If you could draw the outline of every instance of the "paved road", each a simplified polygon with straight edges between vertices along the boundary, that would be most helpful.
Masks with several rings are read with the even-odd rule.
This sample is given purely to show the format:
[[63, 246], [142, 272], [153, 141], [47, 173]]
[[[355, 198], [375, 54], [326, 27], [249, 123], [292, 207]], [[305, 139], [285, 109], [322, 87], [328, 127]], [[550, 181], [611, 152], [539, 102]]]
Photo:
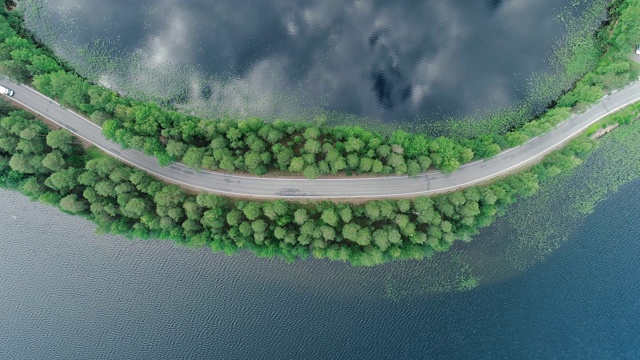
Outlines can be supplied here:
[[507, 150], [491, 159], [471, 163], [450, 174], [430, 172], [411, 178], [407, 176], [395, 176], [370, 178], [320, 179], [311, 180], [295, 178], [263, 178], [194, 170], [180, 164], [173, 164], [167, 167], [160, 166], [155, 158], [147, 156], [137, 150], [124, 150], [118, 145], [104, 138], [100, 128], [76, 113], [61, 107], [53, 100], [28, 87], [16, 84], [4, 79], [0, 79], [0, 84], [15, 90], [14, 100], [41, 115], [55, 122], [114, 156], [151, 174], [164, 179], [213, 193], [237, 196], [268, 198], [331, 199], [350, 198], [380, 198], [405, 197], [443, 193], [485, 182], [494, 178], [533, 164], [552, 151], [563, 146], [567, 141], [575, 137], [590, 125], [608, 114], [640, 100], [640, 82], [636, 82], [606, 97], [583, 113], [567, 120], [545, 135], [533, 139], [519, 147]]

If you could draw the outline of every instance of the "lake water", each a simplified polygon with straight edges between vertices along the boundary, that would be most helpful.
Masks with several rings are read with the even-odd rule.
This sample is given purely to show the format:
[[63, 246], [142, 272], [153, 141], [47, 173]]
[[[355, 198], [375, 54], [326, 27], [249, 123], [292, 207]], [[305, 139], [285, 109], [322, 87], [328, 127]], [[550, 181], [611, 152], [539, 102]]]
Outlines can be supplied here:
[[[487, 229], [470, 244], [457, 244], [454, 250], [431, 261], [394, 263], [373, 268], [354, 268], [340, 263], [312, 260], [287, 264], [277, 260], [258, 259], [247, 252], [231, 257], [202, 250], [180, 248], [169, 242], [128, 240], [120, 237], [94, 235], [92, 224], [10, 192], [0, 191], [0, 359], [182, 359], [640, 359], [640, 182], [635, 181], [598, 206], [546, 260], [521, 271], [512, 268], [494, 247], [513, 240], [497, 226]], [[29, 4], [42, 4], [44, 11], [30, 14], [31, 24], [55, 50], [104, 83], [144, 97], [165, 94], [199, 109], [245, 111], [250, 114], [286, 114], [317, 107], [388, 120], [420, 118], [423, 113], [443, 117], [511, 104], [527, 95], [527, 81], [536, 72], [550, 70], [544, 60], [565, 27], [554, 17], [573, 0], [451, 1], [279, 1], [132, 1], [24, 0]], [[480, 286], [467, 292], [453, 291], [466, 260], [459, 253], [470, 254], [483, 266]]]
[[[385, 1], [379, 0], [263, 0], [257, 1], [211, 0], [112, 0], [87, 2], [74, 0], [26, 0], [19, 2], [27, 7], [27, 24], [63, 58], [68, 60], [83, 74], [106, 85], [143, 98], [164, 98], [207, 114], [214, 112], [269, 117], [289, 117], [316, 111], [342, 112], [381, 120], [419, 123], [459, 116], [470, 116], [513, 105], [528, 98], [536, 74], [555, 71], [548, 61], [553, 48], [566, 33], [566, 25], [558, 18], [573, 19], [592, 1], [552, 0], [484, 0], [480, 1], [420, 0]], [[533, 103], [545, 105], [551, 98], [538, 99]]]
[[[498, 275], [470, 292], [408, 293], [401, 297], [389, 297], [389, 279], [415, 284], [434, 274], [425, 271], [424, 262], [397, 263], [373, 268], [354, 268], [341, 264], [315, 260], [285, 264], [277, 260], [258, 259], [245, 253], [233, 257], [179, 248], [168, 242], [127, 240], [119, 237], [93, 235], [93, 225], [11, 192], [0, 192], [0, 358], [8, 359], [380, 359], [640, 359], [640, 182], [634, 181], [599, 206], [554, 254], [526, 271]], [[472, 244], [481, 244], [490, 231], [476, 238]], [[501, 234], [508, 242], [510, 234]]]

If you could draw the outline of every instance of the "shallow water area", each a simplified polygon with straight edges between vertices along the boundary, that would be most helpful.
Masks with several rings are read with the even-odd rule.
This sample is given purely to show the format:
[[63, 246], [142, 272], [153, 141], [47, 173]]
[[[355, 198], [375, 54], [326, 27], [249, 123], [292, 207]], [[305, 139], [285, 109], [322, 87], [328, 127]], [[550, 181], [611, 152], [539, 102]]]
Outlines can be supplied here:
[[[90, 3], [66, 0], [25, 0], [27, 25], [63, 58], [69, 60], [83, 75], [134, 96], [164, 100], [201, 113], [231, 113], [243, 116], [290, 117], [328, 112], [348, 114], [391, 122], [417, 123], [478, 114], [512, 105], [530, 96], [532, 78], [537, 74], [556, 70], [547, 61], [553, 48], [567, 32], [561, 18], [577, 14], [590, 1], [550, 0], [489, 0], [466, 2], [450, 0], [405, 0], [392, 2], [371, 0], [280, 0], [239, 2], [230, 0], [142, 1], [110, 0]], [[551, 99], [536, 99], [538, 103], [544, 104]]]
[[[91, 224], [44, 205], [30, 202], [21, 195], [0, 190], [0, 305], [0, 358], [15, 359], [39, 358], [56, 359], [85, 358], [117, 359], [128, 358], [173, 359], [177, 358], [272, 359], [295, 358], [375, 359], [541, 359], [545, 358], [566, 359], [634, 359], [640, 355], [638, 300], [640, 289], [637, 241], [640, 237], [640, 183], [634, 181], [600, 205], [555, 253], [529, 270], [483, 279], [483, 285], [466, 292], [439, 292], [424, 287], [449, 271], [445, 261], [438, 274], [425, 262], [404, 262], [372, 268], [354, 268], [343, 264], [312, 260], [286, 264], [278, 260], [258, 259], [246, 252], [233, 257], [177, 247], [170, 242], [132, 241], [114, 236], [96, 236]], [[404, 284], [405, 294], [393, 294], [393, 282]], [[492, 263], [485, 263], [487, 274], [491, 274]], [[482, 247], [482, 236], [474, 242]]]

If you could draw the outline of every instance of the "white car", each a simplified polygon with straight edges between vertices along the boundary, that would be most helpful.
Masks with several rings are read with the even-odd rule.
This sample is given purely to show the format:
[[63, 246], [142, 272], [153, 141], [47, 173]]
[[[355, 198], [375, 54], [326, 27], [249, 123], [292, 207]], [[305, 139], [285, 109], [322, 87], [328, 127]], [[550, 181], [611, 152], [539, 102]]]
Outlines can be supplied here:
[[10, 89], [6, 88], [2, 86], [0, 86], [0, 93], [10, 96], [12, 96], [14, 95], [14, 91]]
[[640, 44], [638, 44], [637, 46], [636, 44], [635, 53], [635, 54], [640, 55]]

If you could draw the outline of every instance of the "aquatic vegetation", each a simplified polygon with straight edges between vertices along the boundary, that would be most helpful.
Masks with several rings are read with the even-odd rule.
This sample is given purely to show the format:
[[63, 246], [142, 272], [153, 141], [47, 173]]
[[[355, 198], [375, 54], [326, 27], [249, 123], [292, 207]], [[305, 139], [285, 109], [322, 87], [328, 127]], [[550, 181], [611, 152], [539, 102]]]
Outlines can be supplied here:
[[[529, 171], [513, 175], [489, 185], [438, 196], [396, 200], [379, 200], [358, 204], [322, 202], [250, 201], [230, 199], [203, 193], [194, 196], [174, 185], [168, 185], [95, 150], [85, 152], [66, 130], [51, 131], [24, 111], [15, 111], [3, 106], [6, 116], [0, 120], [0, 153], [3, 165], [0, 169], [0, 182], [3, 187], [19, 190], [32, 198], [60, 207], [63, 211], [87, 217], [96, 223], [101, 231], [141, 238], [171, 239], [184, 245], [196, 247], [208, 246], [215, 251], [224, 251], [230, 254], [246, 248], [264, 257], [279, 256], [291, 261], [309, 256], [347, 261], [355, 265], [374, 265], [393, 260], [420, 259], [448, 250], [456, 240], [469, 241], [478, 230], [489, 225], [517, 198], [530, 196], [539, 189], [540, 181], [576, 167], [593, 148], [593, 140], [584, 137], [555, 153]], [[456, 280], [461, 290], [472, 287], [478, 279], [469, 275]]]
[[601, 124], [595, 124], [593, 128], [600, 128], [603, 124], [622, 123], [620, 127], [598, 140], [593, 152], [584, 158], [584, 163], [572, 170], [547, 179], [541, 183], [540, 190], [533, 196], [521, 199], [513, 204], [490, 226], [481, 230], [472, 243], [459, 244], [446, 253], [440, 253], [421, 262], [403, 264], [401, 268], [388, 275], [385, 280], [385, 294], [392, 299], [422, 295], [430, 293], [444, 293], [457, 291], [455, 279], [476, 278], [479, 286], [487, 285], [517, 276], [523, 271], [545, 260], [568, 241], [589, 219], [590, 214], [599, 203], [606, 200], [624, 186], [640, 178], [640, 148], [637, 141], [640, 136], [640, 121], [634, 121], [640, 113], [640, 105], [635, 105], [601, 120]]
[[[599, 66], [577, 83], [574, 89], [560, 98], [556, 107], [521, 127], [504, 133], [516, 123], [486, 128], [484, 134], [471, 138], [431, 137], [397, 130], [386, 135], [355, 126], [328, 126], [324, 123], [292, 122], [280, 121], [268, 122], [258, 119], [237, 120], [227, 117], [214, 120], [201, 119], [174, 111], [166, 111], [153, 102], [143, 102], [118, 96], [109, 90], [92, 84], [68, 71], [60, 71], [53, 65], [48, 69], [34, 69], [31, 58], [36, 58], [43, 51], [28, 42], [13, 40], [18, 38], [6, 32], [4, 72], [21, 81], [33, 80], [33, 85], [43, 93], [57, 98], [65, 105], [78, 109], [102, 125], [104, 135], [126, 147], [139, 149], [156, 156], [164, 164], [179, 160], [191, 167], [237, 172], [247, 172], [258, 175], [276, 171], [283, 173], [301, 174], [309, 178], [332, 174], [417, 174], [433, 167], [446, 172], [456, 170], [460, 165], [475, 159], [490, 158], [506, 148], [520, 145], [529, 138], [543, 133], [585, 106], [598, 100], [604, 91], [629, 82], [638, 76], [638, 66], [625, 57], [620, 57], [627, 49], [609, 50]], [[572, 77], [594, 62], [597, 52], [592, 40], [585, 42], [583, 36], [576, 35], [576, 39], [557, 60]], [[18, 23], [19, 14], [12, 12], [7, 19]], [[513, 112], [500, 118], [514, 120]], [[616, 40], [610, 35], [602, 44]], [[593, 11], [593, 16], [588, 18], [592, 23], [597, 12]], [[22, 58], [16, 59], [11, 55], [19, 53]], [[606, 72], [602, 72], [613, 67], [617, 72]], [[600, 33], [609, 31], [609, 27], [601, 29]], [[615, 22], [621, 27], [620, 18]]]
[[[82, 18], [75, 18], [78, 6], [71, 4], [58, 7], [40, 0], [23, 0], [22, 4], [28, 26], [35, 31], [44, 43], [56, 48], [59, 54], [69, 61], [80, 75], [96, 83], [107, 83], [122, 95], [133, 96], [139, 100], [171, 104], [184, 112], [206, 118], [229, 116], [236, 119], [256, 117], [272, 122], [278, 119], [290, 121], [313, 121], [317, 117], [326, 118], [331, 125], [358, 125], [374, 131], [393, 131], [400, 127], [406, 131], [424, 133], [434, 137], [442, 135], [450, 137], [472, 137], [485, 133], [487, 128], [493, 129], [493, 121], [487, 122], [483, 120], [495, 117], [513, 124], [520, 124], [527, 121], [572, 85], [579, 75], [564, 81], [564, 72], [560, 62], [553, 60], [558, 57], [556, 52], [570, 48], [569, 38], [591, 40], [601, 20], [605, 18], [608, 0], [572, 1], [570, 6], [553, 10], [557, 13], [556, 23], [566, 28], [567, 37], [557, 39], [555, 49], [548, 54], [549, 73], [533, 74], [529, 84], [521, 91], [530, 94], [519, 103], [495, 113], [496, 104], [484, 103], [478, 107], [491, 109], [471, 114], [465, 126], [449, 130], [449, 126], [464, 120], [457, 117], [443, 123], [437, 114], [420, 114], [414, 119], [393, 119], [393, 124], [386, 124], [370, 118], [360, 118], [344, 113], [317, 108], [324, 99], [307, 99], [303, 96], [293, 96], [287, 92], [300, 92], [301, 89], [290, 88], [282, 93], [279, 86], [271, 86], [268, 92], [262, 91], [258, 94], [247, 86], [249, 81], [230, 81], [229, 75], [219, 74], [209, 77], [203, 68], [195, 69], [194, 64], [163, 57], [162, 62], [154, 61], [154, 54], [160, 51], [146, 39], [133, 46], [131, 40], [109, 35], [109, 21], [104, 21], [104, 37], [93, 42], [62, 39], [60, 34], [82, 39], [87, 30]], [[156, 18], [158, 12], [170, 9], [162, 5], [155, 5], [140, 13], [144, 20]], [[163, 26], [177, 26], [174, 16], [162, 17]], [[545, 83], [546, 92], [541, 92], [537, 77], [556, 79]], [[273, 82], [268, 73], [260, 72], [262, 82]], [[508, 118], [500, 117], [508, 111], [513, 114]], [[588, 64], [583, 73], [592, 69], [592, 64]], [[584, 50], [572, 54], [585, 54]], [[81, 47], [77, 43], [88, 44]]]
[[266, 202], [233, 200], [209, 194], [190, 195], [175, 185], [167, 185], [110, 157], [92, 151], [86, 154], [66, 130], [49, 131], [44, 124], [34, 121], [32, 116], [22, 111], [10, 111], [0, 122], [0, 152], [2, 156], [1, 181], [3, 187], [19, 190], [32, 198], [60, 207], [63, 211], [88, 217], [103, 231], [143, 238], [167, 238], [194, 247], [208, 246], [215, 250], [230, 253], [246, 248], [261, 256], [281, 256], [289, 260], [309, 256], [347, 261], [361, 265], [374, 265], [393, 259], [420, 259], [434, 252], [447, 250], [456, 238], [467, 237], [492, 220], [498, 208], [512, 202], [515, 194], [528, 192], [536, 179], [516, 176], [507, 183], [437, 197], [394, 201], [372, 201], [362, 205], [327, 203], [290, 203], [283, 201]]
[[[167, 185], [94, 150], [85, 153], [78, 145], [69, 146], [71, 136], [63, 130], [51, 132], [24, 112], [10, 112], [2, 105], [5, 117], [0, 122], [0, 185], [21, 191], [32, 198], [60, 207], [63, 211], [88, 217], [103, 231], [135, 237], [171, 239], [186, 246], [203, 247], [231, 254], [247, 248], [259, 256], [278, 256], [291, 261], [310, 256], [346, 261], [356, 265], [374, 265], [393, 260], [420, 259], [448, 250], [456, 240], [469, 241], [478, 230], [489, 225], [518, 198], [532, 196], [542, 183], [574, 169], [592, 153], [596, 142], [583, 136], [528, 171], [513, 175], [489, 185], [434, 197], [419, 197], [412, 200], [383, 200], [357, 204], [242, 201], [207, 194], [191, 195], [176, 186]], [[44, 93], [56, 95], [62, 104], [79, 109], [104, 126], [104, 133], [126, 145], [143, 149], [166, 163], [177, 157], [196, 168], [210, 163], [226, 170], [245, 169], [262, 171], [274, 160], [266, 145], [280, 149], [274, 155], [279, 167], [312, 177], [334, 169], [359, 172], [411, 172], [423, 170], [433, 164], [444, 170], [450, 170], [477, 156], [490, 157], [505, 146], [514, 146], [549, 129], [591, 99], [592, 94], [637, 75], [637, 68], [624, 57], [626, 46], [607, 52], [600, 64], [622, 69], [612, 75], [599, 67], [576, 84], [576, 92], [569, 92], [557, 101], [566, 105], [551, 109], [544, 116], [502, 136], [489, 134], [471, 139], [430, 138], [397, 130], [388, 137], [357, 127], [331, 127], [282, 122], [268, 123], [258, 120], [237, 121], [229, 119], [207, 121], [172, 111], [163, 110], [160, 106], [117, 96], [114, 92], [91, 84], [54, 61], [46, 50], [17, 35], [10, 22], [20, 30], [19, 14], [10, 13], [0, 23], [0, 70], [15, 78], [29, 80]], [[478, 279], [470, 270], [455, 281], [458, 289], [463, 290], [476, 286]], [[608, 37], [611, 49], [617, 46], [614, 26]], [[640, 6], [629, 1], [620, 3], [640, 14]], [[618, 14], [618, 26], [629, 20], [628, 11]], [[615, 121], [630, 124], [629, 118], [620, 115]], [[636, 38], [640, 38], [640, 28], [634, 27]]]
[[[597, 204], [606, 199], [609, 195], [618, 191], [622, 186], [640, 178], [640, 148], [637, 141], [640, 136], [640, 125], [636, 122], [630, 125], [622, 126], [600, 139], [598, 148], [581, 166], [552, 180], [543, 186], [537, 195], [521, 201], [508, 210], [505, 217], [499, 221], [498, 227], [506, 233], [513, 234], [507, 248], [507, 257], [512, 265], [519, 269], [524, 269], [544, 259], [564, 243], [571, 233], [581, 226], [587, 215], [591, 213]], [[637, 117], [640, 107], [635, 107], [626, 111], [626, 117], [612, 116], [608, 122], [623, 120], [627, 122]]]

